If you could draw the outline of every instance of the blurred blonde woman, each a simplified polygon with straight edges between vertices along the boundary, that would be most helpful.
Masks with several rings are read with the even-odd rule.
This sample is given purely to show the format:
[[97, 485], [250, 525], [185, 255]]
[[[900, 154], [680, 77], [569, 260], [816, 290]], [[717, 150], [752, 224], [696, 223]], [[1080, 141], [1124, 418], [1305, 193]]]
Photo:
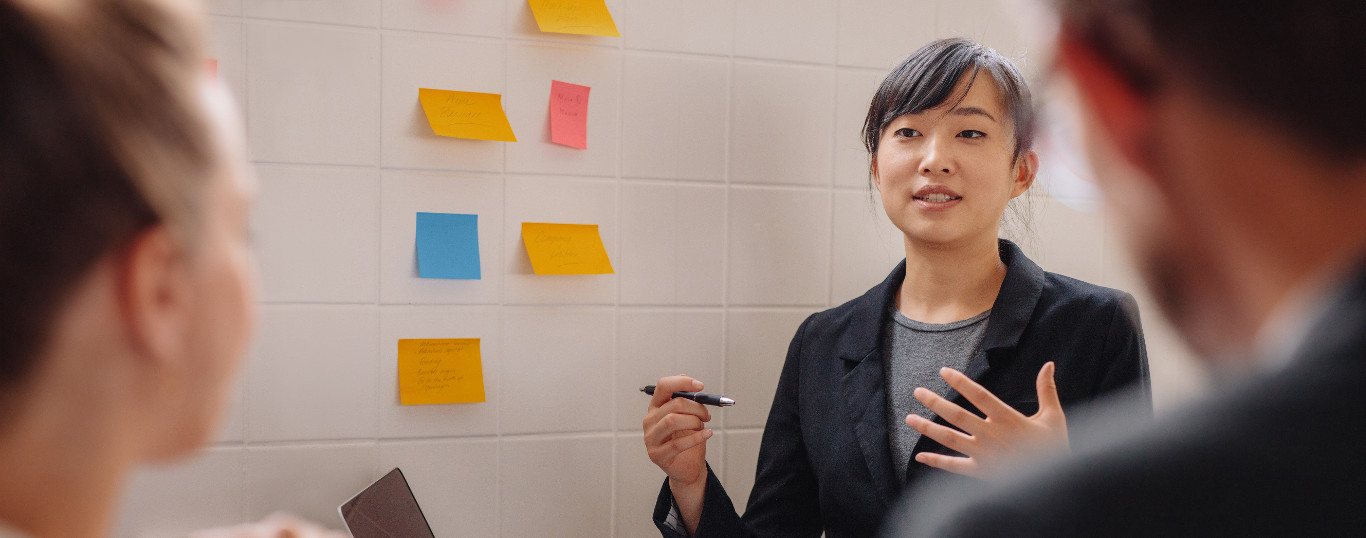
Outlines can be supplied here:
[[[252, 261], [246, 234], [248, 206], [255, 190], [246, 168], [236, 114], [224, 91], [203, 73], [199, 29], [189, 12], [199, 7], [154, 0], [58, 2], [0, 0], [0, 537], [90, 537], [107, 535], [126, 479], [138, 464], [180, 458], [200, 447], [214, 431], [253, 324]], [[322, 529], [289, 518], [236, 528], [237, 536], [320, 535]]]

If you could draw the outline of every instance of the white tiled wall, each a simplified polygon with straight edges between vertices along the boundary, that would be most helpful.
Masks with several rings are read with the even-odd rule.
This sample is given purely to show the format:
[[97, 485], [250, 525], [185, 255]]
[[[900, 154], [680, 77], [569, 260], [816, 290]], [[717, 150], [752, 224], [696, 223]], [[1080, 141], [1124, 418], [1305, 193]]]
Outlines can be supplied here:
[[[288, 510], [339, 528], [336, 506], [392, 467], [402, 467], [437, 536], [639, 537], [656, 533], [648, 518], [664, 475], [645, 456], [639, 427], [647, 400], [635, 390], [663, 375], [689, 373], [742, 404], [716, 412], [707, 458], [741, 507], [750, 489], [763, 425], [789, 341], [805, 315], [851, 299], [880, 281], [902, 255], [901, 236], [869, 197], [860, 129], [869, 99], [888, 67], [933, 37], [963, 34], [986, 42], [1012, 58], [1028, 58], [1015, 19], [991, 0], [607, 0], [623, 38], [541, 34], [523, 0], [216, 0], [208, 2], [209, 36], [221, 78], [239, 96], [262, 189], [253, 218], [263, 293], [260, 326], [238, 390], [215, 445], [182, 463], [144, 470], [133, 479], [116, 527], [118, 536], [171, 536]], [[1044, 268], [1135, 292], [1143, 308], [1159, 409], [1199, 389], [1202, 382], [1135, 279], [1103, 213], [1079, 210], [1038, 188], [1027, 206], [1031, 230], [1009, 230]], [[403, 338], [480, 338], [486, 403], [404, 407], [397, 402], [396, 341]], [[524, 221], [598, 224], [616, 275], [533, 276], [519, 232]], [[478, 214], [482, 280], [417, 279], [414, 214], [419, 211]], [[519, 142], [505, 143], [433, 137], [416, 97], [418, 87], [499, 93]], [[587, 151], [549, 144], [546, 110], [551, 79], [591, 86]]]
[[378, 163], [380, 126], [380, 37], [376, 32], [354, 28], [246, 19], [247, 120], [248, 144], [252, 156], [259, 161], [316, 164], [373, 165]]
[[498, 487], [500, 491], [500, 534], [508, 536], [610, 536], [613, 488], [613, 435], [602, 435], [543, 438], [504, 439], [500, 446], [501, 465]]
[[376, 437], [378, 403], [376, 379], [380, 373], [379, 313], [377, 308], [364, 306], [298, 305], [266, 305], [261, 312], [261, 325], [244, 377], [247, 440], [258, 442], [304, 440], [371, 439]]
[[834, 120], [835, 73], [827, 67], [739, 61], [734, 64], [729, 162], [729, 176], [732, 182], [826, 186], [831, 184], [832, 149], [830, 141]]
[[379, 447], [379, 473], [396, 467], [402, 469], [415, 497], [431, 505], [427, 499], [439, 499], [441, 503], [424, 512], [435, 536], [498, 536], [499, 448], [497, 440], [492, 438], [468, 439], [451, 439], [383, 442]]
[[138, 474], [129, 486], [130, 495], [125, 496], [121, 516], [115, 532], [118, 536], [169, 537], [184, 536], [192, 531], [210, 526], [228, 526], [242, 522], [244, 491], [243, 461], [244, 451], [241, 447], [206, 449], [189, 461], [178, 463], [172, 466], [148, 468]]
[[379, 266], [377, 256], [381, 231], [378, 204], [380, 189], [378, 170], [356, 167], [257, 165], [256, 170], [260, 181], [259, 200], [253, 209], [252, 222], [264, 301], [271, 303], [373, 303], [377, 301]]

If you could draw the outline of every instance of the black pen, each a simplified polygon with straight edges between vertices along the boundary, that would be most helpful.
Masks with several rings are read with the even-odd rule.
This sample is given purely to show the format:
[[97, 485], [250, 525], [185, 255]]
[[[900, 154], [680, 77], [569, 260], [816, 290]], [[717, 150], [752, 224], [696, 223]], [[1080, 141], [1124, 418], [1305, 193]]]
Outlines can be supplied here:
[[[672, 398], [682, 398], [694, 401], [702, 404], [723, 407], [736, 405], [734, 400], [723, 396], [705, 393], [677, 391], [672, 394]], [[655, 391], [656, 385], [648, 385], [639, 389], [646, 394], [653, 396]]]

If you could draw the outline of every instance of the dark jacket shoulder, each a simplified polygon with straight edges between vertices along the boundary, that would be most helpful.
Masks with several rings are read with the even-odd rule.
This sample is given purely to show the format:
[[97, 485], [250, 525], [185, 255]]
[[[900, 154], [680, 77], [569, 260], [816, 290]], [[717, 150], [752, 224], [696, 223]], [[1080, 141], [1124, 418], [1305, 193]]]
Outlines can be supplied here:
[[[1359, 535], [1366, 526], [1366, 461], [1361, 456], [1366, 450], [1366, 361], [1366, 263], [1327, 310], [1285, 367], [1216, 390], [1208, 397], [1153, 423], [1127, 427], [1112, 420], [1095, 426], [1110, 430], [1091, 447], [1083, 447], [1067, 460], [1044, 466], [1004, 485], [969, 493], [949, 504], [924, 503], [908, 516], [898, 517], [894, 527], [904, 530], [891, 535], [997, 536], [1003, 533], [1026, 536], [1234, 536]], [[942, 492], [925, 492], [925, 499], [942, 497]]]

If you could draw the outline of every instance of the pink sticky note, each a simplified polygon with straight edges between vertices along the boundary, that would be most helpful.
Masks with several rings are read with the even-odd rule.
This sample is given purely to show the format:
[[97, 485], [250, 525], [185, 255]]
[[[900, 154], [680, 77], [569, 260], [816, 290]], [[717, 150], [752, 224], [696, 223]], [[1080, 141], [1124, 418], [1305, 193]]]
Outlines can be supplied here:
[[206, 70], [209, 74], [211, 79], [216, 79], [218, 74], [218, 61], [215, 59], [204, 59], [204, 66]]
[[550, 103], [551, 141], [556, 143], [580, 149], [587, 149], [586, 132], [587, 111], [590, 87], [552, 80]]

